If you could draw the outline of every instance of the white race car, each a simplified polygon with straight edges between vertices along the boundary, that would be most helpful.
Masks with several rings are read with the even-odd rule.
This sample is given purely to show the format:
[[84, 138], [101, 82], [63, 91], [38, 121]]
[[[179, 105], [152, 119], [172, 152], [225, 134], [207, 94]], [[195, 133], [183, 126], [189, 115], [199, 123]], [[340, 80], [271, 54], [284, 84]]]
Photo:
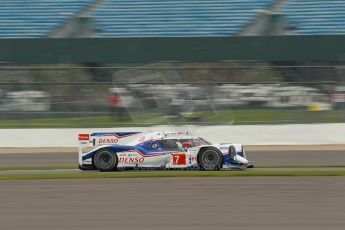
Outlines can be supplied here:
[[78, 134], [79, 144], [79, 168], [83, 170], [87, 170], [114, 171], [122, 169], [193, 169], [210, 170], [233, 169], [245, 169], [254, 166], [247, 159], [243, 146], [240, 144], [213, 144], [199, 137], [192, 136], [187, 133], [179, 132], [100, 132], [102, 133], [82, 134]]

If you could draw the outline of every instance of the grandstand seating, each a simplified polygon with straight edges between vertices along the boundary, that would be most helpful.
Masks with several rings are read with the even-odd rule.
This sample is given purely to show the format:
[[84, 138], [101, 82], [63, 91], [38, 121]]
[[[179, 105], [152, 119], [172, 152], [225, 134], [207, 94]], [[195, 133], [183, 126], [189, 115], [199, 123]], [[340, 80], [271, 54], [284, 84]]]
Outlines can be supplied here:
[[[72, 17], [84, 11], [89, 6], [93, 5], [90, 15], [98, 32], [96, 36], [103, 37], [170, 37], [193, 36], [199, 37], [204, 36], [226, 36], [237, 35], [258, 16], [258, 10], [268, 9], [275, 3], [284, 1], [272, 0], [106, 0], [102, 1], [92, 0], [0, 0], [0, 38], [25, 38], [46, 37], [57, 28], [62, 26]], [[287, 5], [277, 11], [284, 14], [288, 24], [294, 29], [294, 33], [304, 35], [345, 34], [345, 0], [286, 0]]]
[[345, 34], [345, 0], [290, 0], [289, 4], [281, 10], [281, 13], [285, 14], [285, 17], [289, 25], [295, 28], [295, 33], [301, 35], [315, 35], [338, 34]]
[[255, 18], [258, 13], [256, 10], [268, 9], [276, 0], [107, 0], [100, 8], [95, 10], [92, 15], [96, 26], [100, 31], [99, 35], [102, 37], [165, 37], [188, 36], [227, 36], [236, 34]]
[[24, 38], [45, 37], [51, 31], [65, 22], [69, 18], [83, 9], [95, 0], [0, 0], [0, 38]]

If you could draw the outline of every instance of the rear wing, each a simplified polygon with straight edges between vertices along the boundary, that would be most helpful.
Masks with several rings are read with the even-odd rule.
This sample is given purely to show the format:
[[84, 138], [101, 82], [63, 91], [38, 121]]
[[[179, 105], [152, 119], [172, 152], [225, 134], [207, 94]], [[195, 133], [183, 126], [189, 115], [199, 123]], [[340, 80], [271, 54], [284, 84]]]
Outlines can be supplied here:
[[134, 137], [142, 132], [98, 132], [89, 134], [88, 133], [78, 134], [79, 148], [79, 152], [80, 154], [91, 151], [93, 149], [100, 146], [107, 145], [112, 145], [117, 144], [122, 145], [129, 142]]

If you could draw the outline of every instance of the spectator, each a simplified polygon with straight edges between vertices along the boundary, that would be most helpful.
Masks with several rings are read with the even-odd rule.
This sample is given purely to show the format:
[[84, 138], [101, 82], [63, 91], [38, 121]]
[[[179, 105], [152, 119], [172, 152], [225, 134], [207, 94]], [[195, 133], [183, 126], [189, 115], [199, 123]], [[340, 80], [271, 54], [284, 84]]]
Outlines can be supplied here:
[[108, 106], [110, 111], [110, 115], [115, 118], [126, 118], [127, 116], [125, 109], [126, 111], [126, 109], [123, 104], [120, 96], [118, 95], [110, 95], [108, 98]]

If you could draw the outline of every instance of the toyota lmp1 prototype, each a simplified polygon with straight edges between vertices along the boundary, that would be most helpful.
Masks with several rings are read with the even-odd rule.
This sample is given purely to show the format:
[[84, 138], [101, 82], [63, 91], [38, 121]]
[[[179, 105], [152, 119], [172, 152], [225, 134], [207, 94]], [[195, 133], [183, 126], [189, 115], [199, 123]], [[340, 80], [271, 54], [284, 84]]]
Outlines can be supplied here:
[[79, 169], [86, 170], [114, 171], [124, 169], [190, 169], [211, 170], [234, 169], [245, 169], [254, 166], [247, 159], [243, 146], [240, 144], [212, 144], [202, 138], [193, 136], [187, 133], [177, 132], [100, 132], [102, 133], [82, 134], [78, 134], [79, 144]]

